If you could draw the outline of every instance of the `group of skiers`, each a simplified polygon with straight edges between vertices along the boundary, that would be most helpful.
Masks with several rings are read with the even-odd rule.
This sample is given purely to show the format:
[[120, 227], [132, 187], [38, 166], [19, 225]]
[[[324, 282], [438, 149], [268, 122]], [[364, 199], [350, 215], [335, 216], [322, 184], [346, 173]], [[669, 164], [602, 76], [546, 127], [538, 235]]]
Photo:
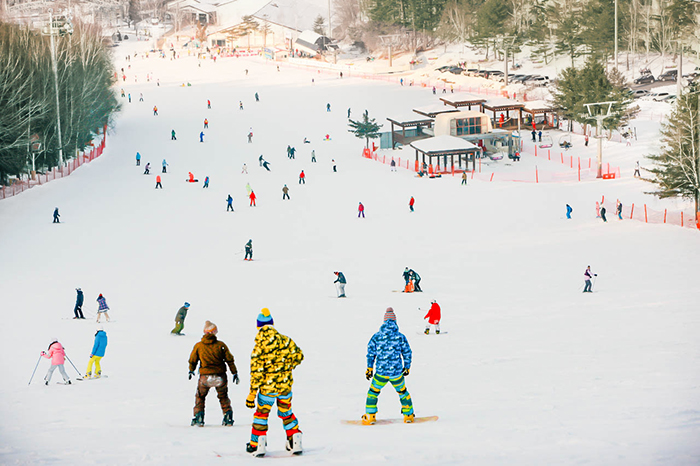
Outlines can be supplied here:
[[[53, 338], [46, 351], [41, 351], [37, 367], [42, 357], [51, 360], [51, 365], [44, 379], [45, 386], [49, 384], [55, 370], [58, 369], [63, 379], [63, 384], [72, 384], [70, 377], [67, 374], [64, 367], [65, 361], [68, 357], [63, 346], [58, 340], [58, 338]], [[100, 378], [102, 375], [100, 360], [104, 357], [108, 341], [106, 333], [102, 327], [98, 325], [85, 376], [82, 376], [71, 362], [71, 364], [80, 377], [76, 378], [79, 380], [94, 378]], [[95, 371], [93, 376], [93, 366]]]
[[403, 277], [405, 281], [405, 285], [404, 292], [422, 292], [420, 285], [421, 278], [419, 274], [412, 269], [406, 267], [403, 273]]

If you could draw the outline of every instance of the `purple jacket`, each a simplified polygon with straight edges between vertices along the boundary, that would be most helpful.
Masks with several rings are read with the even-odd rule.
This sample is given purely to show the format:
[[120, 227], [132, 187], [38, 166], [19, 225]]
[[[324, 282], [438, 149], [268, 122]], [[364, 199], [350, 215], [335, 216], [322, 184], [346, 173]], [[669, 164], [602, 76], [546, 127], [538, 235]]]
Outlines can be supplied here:
[[592, 275], [591, 271], [587, 268], [584, 273], [585, 280], [590, 280], [592, 277]]
[[97, 301], [99, 306], [98, 311], [105, 311], [109, 310], [109, 308], [104, 297], [98, 297]]

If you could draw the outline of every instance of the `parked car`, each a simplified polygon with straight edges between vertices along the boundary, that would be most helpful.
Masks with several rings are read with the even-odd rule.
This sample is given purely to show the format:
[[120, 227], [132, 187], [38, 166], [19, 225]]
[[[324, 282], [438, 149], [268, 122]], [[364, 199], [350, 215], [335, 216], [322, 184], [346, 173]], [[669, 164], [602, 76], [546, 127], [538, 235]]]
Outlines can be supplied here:
[[469, 76], [476, 76], [479, 70], [477, 69], [468, 69], [462, 74]]
[[635, 98], [639, 98], [647, 96], [650, 92], [649, 90], [643, 89], [638, 89], [630, 92], [632, 92], [632, 97]]
[[665, 100], [670, 94], [667, 92], [658, 92], [660, 93], [656, 93], [650, 94], [651, 100], [659, 102]]
[[488, 77], [489, 79], [493, 79], [497, 80], [503, 77], [504, 76], [504, 72], [499, 70], [494, 70], [489, 72]]
[[443, 73], [448, 70], [450, 68], [452, 67], [449, 65], [444, 65], [446, 66], [442, 66], [436, 69], [436, 71]]
[[657, 81], [676, 81], [677, 79], [678, 74], [678, 70], [670, 70], [665, 72], [657, 77]]
[[515, 79], [514, 82], [524, 83], [527, 79], [531, 78], [534, 75], [521, 75]]
[[656, 80], [652, 74], [648, 73], [649, 74], [643, 74], [639, 77], [634, 80], [634, 84], [643, 84], [654, 83]]
[[463, 68], [455, 66], [452, 66], [447, 70], [453, 74], [460, 75], [464, 70]]
[[527, 85], [537, 86], [542, 87], [549, 85], [549, 77], [547, 76], [536, 76], [528, 80], [524, 83]]

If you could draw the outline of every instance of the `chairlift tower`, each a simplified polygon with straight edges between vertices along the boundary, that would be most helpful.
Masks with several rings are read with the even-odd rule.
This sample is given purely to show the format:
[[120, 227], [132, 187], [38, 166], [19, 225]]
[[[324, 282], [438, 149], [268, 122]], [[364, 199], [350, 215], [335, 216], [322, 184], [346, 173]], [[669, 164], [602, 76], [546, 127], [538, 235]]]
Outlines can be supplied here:
[[389, 67], [392, 67], [392, 46], [396, 41], [397, 37], [398, 38], [403, 36], [400, 34], [392, 34], [388, 35], [382, 35], [378, 36], [383, 44], [388, 46], [388, 51]]
[[[602, 178], [602, 125], [604, 120], [612, 115], [612, 105], [618, 102], [616, 101], [609, 101], [607, 102], [589, 103], [584, 105], [587, 109], [588, 113], [588, 117], [594, 118], [597, 122], [597, 126], [596, 137], [598, 141], [597, 170], [597, 174], [596, 178]], [[598, 113], [594, 114], [592, 109], [596, 107], [596, 106], [604, 109], [607, 104], [606, 114]]]

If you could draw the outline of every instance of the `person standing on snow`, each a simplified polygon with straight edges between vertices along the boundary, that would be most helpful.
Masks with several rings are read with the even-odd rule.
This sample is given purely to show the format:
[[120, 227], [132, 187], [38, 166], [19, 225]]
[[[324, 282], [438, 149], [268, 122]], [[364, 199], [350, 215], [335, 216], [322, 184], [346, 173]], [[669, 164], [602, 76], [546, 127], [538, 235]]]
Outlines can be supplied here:
[[347, 118], [350, 119], [351, 115], [351, 108], [348, 108], [347, 114]]
[[252, 143], [253, 133], [251, 132], [253, 131], [249, 132], [247, 136], [248, 140], [248, 143]]
[[419, 274], [415, 271], [412, 269], [409, 270], [410, 278], [412, 280], [413, 280], [414, 287], [414, 291], [417, 292], [422, 292], [422, 290], [419, 285], [421, 278]]
[[312, 163], [316, 163], [316, 161], [315, 150], [312, 150], [311, 155], [311, 161]]
[[286, 199], [289, 200], [290, 198], [288, 194], [289, 189], [286, 184], [285, 184], [283, 188], [282, 187], [283, 195], [282, 200]]
[[262, 457], [266, 454], [268, 420], [273, 404], [277, 403], [277, 414], [282, 421], [286, 436], [285, 449], [296, 455], [302, 454], [302, 433], [299, 428], [298, 421], [292, 410], [292, 393], [293, 379], [292, 372], [304, 359], [303, 352], [290, 337], [281, 334], [273, 327], [274, 321], [268, 308], [263, 308], [257, 318], [258, 333], [255, 338], [255, 345], [251, 354], [250, 392], [246, 400], [246, 406], [250, 409], [257, 408], [254, 415], [250, 442], [246, 446], [246, 451], [255, 457]]
[[242, 169], [241, 174], [248, 174], [247, 167], [247, 166], [245, 162], [242, 167]]
[[76, 299], [76, 301], [74, 309], [74, 313], [75, 315], [74, 319], [85, 319], [85, 318], [82, 312], [82, 306], [84, 302], [84, 295], [80, 287], [79, 287], [75, 289], [77, 294]]
[[414, 207], [415, 201], [413, 196], [411, 196], [409, 203], [409, 207], [411, 212], [414, 212]]
[[209, 123], [207, 118], [205, 118], [204, 121], [204, 129], [208, 129], [208, 123]]
[[257, 92], [255, 94], [255, 101], [258, 102], [259, 102], [259, 96]]
[[166, 159], [163, 159], [162, 164], [162, 173], [167, 173], [167, 169], [168, 163], [167, 164]]
[[339, 271], [335, 271], [334, 273], [337, 277], [335, 281], [333, 282], [338, 285], [336, 285], [338, 294], [338, 298], [346, 298], [345, 291], [346, 279], [343, 273]]
[[88, 379], [92, 377], [92, 372], [93, 364], [95, 367], [95, 378], [99, 378], [101, 375], [101, 369], [100, 360], [104, 357], [106, 348], [108, 341], [107, 335], [102, 326], [98, 326], [95, 336], [94, 342], [87, 368], [85, 378]]
[[171, 334], [182, 335], [182, 331], [184, 328], [184, 322], [188, 312], [190, 305], [188, 302], [185, 302], [183, 306], [179, 309], [176, 315], [175, 320], [176, 324], [174, 328], [171, 332]]
[[60, 219], [59, 221], [60, 216], [58, 207], [56, 207], [53, 213], [53, 223], [60, 223]]
[[364, 210], [364, 206], [360, 201], [358, 208], [358, 217], [359, 219], [361, 215], [363, 219], [364, 217], [365, 219]]
[[258, 160], [259, 160], [260, 167], [264, 166], [263, 165], [264, 160], [263, 155], [260, 155]]
[[158, 116], [158, 110], [157, 106], [154, 106], [153, 108], [153, 112], [154, 116]]
[[290, 159], [295, 159], [295, 155], [296, 151], [295, 147], [290, 147], [289, 151], [289, 155]]
[[199, 136], [200, 138], [200, 143], [203, 143], [204, 141], [204, 135], [205, 135], [203, 131], [201, 131]]
[[207, 100], [207, 108], [210, 109], [211, 109], [211, 104], [210, 100]]
[[145, 167], [144, 174], [146, 175], [150, 174], [150, 163], [151, 162], [147, 163]]
[[205, 176], [204, 185], [203, 183], [203, 188], [209, 188], [209, 177], [207, 176]]
[[592, 292], [591, 288], [592, 286], [592, 282], [591, 284], [592, 277], [594, 277], [598, 275], [592, 273], [590, 265], [588, 265], [584, 273], [585, 285], [583, 292]]
[[603, 206], [601, 206], [600, 211], [600, 216], [605, 224], [606, 222], [607, 224], [606, 213], [606, 208]]
[[[372, 336], [367, 347], [367, 362], [366, 379], [371, 381], [366, 400], [366, 412], [362, 417], [362, 423], [366, 425], [376, 424], [377, 403], [379, 394], [384, 386], [390, 382], [398, 394], [400, 399], [405, 423], [412, 423], [414, 419], [414, 412], [411, 397], [405, 386], [405, 376], [409, 375], [412, 358], [412, 352], [407, 339], [399, 330], [394, 310], [390, 307], [385, 311], [384, 322], [379, 331]], [[376, 361], [376, 374], [374, 371]]]
[[105, 299], [102, 294], [99, 294], [99, 295], [96, 301], [98, 302], [97, 319], [98, 324], [100, 321], [101, 314], [104, 314], [108, 323], [110, 320], [108, 313], [109, 308], [107, 304]]
[[327, 103], [326, 108], [327, 112], [330, 112], [331, 111], [331, 107], [330, 103]]
[[242, 101], [239, 101], [239, 110], [243, 110], [244, 109]]
[[462, 178], [461, 185], [467, 185], [467, 173], [465, 170], [462, 174]]
[[156, 180], [156, 184], [155, 189], [161, 188], [162, 190], [161, 177], [160, 175], [157, 175]]
[[226, 200], [227, 202], [227, 213], [230, 209], [230, 211], [234, 211], [233, 205], [233, 199], [230, 194], [229, 194]]
[[250, 206], [256, 206], [256, 198], [257, 198], [254, 192], [255, 191], [251, 191], [250, 195], [249, 196], [250, 202]]
[[48, 385], [52, 377], [54, 370], [58, 367], [65, 384], [71, 384], [71, 381], [64, 368], [65, 358], [65, 353], [64, 349], [60, 343], [56, 338], [53, 338], [46, 352], [42, 351], [41, 356], [51, 360], [51, 365], [44, 379], [46, 385]]
[[332, 164], [333, 172], [337, 172], [337, 167], [336, 163], [334, 159], [333, 158], [331, 162]]
[[571, 219], [571, 214], [573, 210], [569, 204], [566, 204], [566, 215], [567, 219]]
[[634, 173], [633, 176], [636, 177], [641, 177], [640, 170], [640, 165], [638, 160], [635, 165]]
[[402, 275], [405, 281], [405, 288], [406, 286], [406, 289], [411, 281], [411, 276], [410, 269], [407, 267], [405, 267], [405, 269]]
[[141, 156], [139, 152], [137, 152], [136, 155], [136, 166], [140, 166], [141, 158]]
[[431, 307], [428, 312], [424, 317], [424, 319], [428, 319], [424, 333], [429, 334], [430, 329], [430, 325], [435, 325], [435, 334], [440, 334], [441, 307], [437, 303], [434, 299], [431, 303]]
[[226, 364], [232, 373], [232, 382], [239, 385], [239, 378], [233, 356], [224, 342], [218, 340], [216, 336], [218, 332], [217, 325], [207, 320], [203, 330], [204, 334], [200, 341], [195, 344], [189, 359], [189, 379], [195, 376], [195, 371], [199, 363], [199, 375], [195, 400], [194, 417], [191, 422], [192, 427], [196, 425], [202, 427], [204, 423], [205, 401], [210, 388], [216, 388], [218, 398], [224, 415], [222, 425], [231, 427], [234, 423], [233, 412], [228, 394], [228, 382], [226, 374]]
[[305, 184], [305, 178], [306, 176], [303, 170], [302, 170], [299, 176], [299, 184]]
[[622, 203], [618, 200], [616, 209], [616, 213], [620, 221], [621, 219], [622, 221]]
[[244, 260], [247, 260], [252, 261], [253, 259], [253, 250], [252, 239], [249, 239], [245, 246], [245, 255]]
[[393, 157], [390, 163], [390, 171], [394, 172], [398, 171], [396, 169], [396, 163]]

